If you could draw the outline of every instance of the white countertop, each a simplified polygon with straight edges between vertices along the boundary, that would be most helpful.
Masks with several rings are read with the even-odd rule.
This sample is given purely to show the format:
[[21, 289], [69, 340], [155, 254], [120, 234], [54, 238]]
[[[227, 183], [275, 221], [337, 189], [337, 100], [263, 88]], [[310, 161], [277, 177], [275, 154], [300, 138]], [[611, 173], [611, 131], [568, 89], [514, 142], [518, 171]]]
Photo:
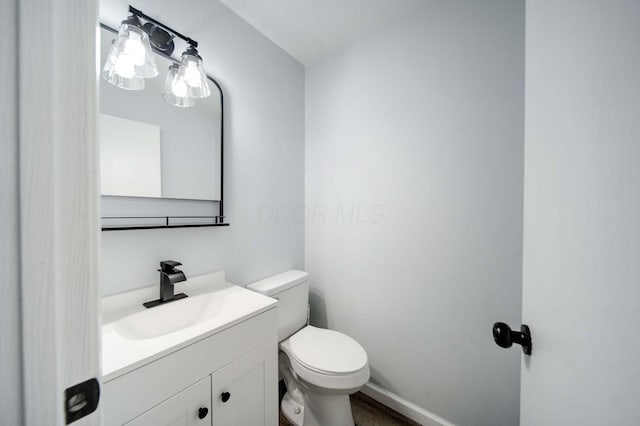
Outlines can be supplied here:
[[[175, 285], [174, 294], [184, 292], [191, 297], [206, 293], [214, 292], [224, 298], [224, 303], [218, 314], [209, 319], [170, 333], [149, 339], [134, 339], [125, 337], [113, 327], [117, 321], [130, 315], [148, 310], [141, 303], [158, 298], [159, 286], [152, 286], [113, 296], [103, 297], [102, 302], [102, 365], [103, 381], [107, 382], [126, 373], [197, 341], [219, 332], [268, 310], [275, 308], [277, 304], [276, 300], [226, 282], [224, 272], [217, 272], [189, 279]], [[152, 308], [156, 314], [162, 314], [169, 305], [180, 303], [181, 300]]]

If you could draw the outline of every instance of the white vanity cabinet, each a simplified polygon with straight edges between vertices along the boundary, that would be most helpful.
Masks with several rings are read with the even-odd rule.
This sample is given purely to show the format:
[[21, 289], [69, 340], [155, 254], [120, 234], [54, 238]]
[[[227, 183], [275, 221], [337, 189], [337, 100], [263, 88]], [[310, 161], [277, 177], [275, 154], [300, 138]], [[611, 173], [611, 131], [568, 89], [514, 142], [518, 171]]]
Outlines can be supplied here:
[[185, 426], [189, 425], [234, 426], [278, 426], [277, 312], [274, 306], [267, 310], [195, 341], [187, 341], [168, 354], [162, 353], [156, 358], [147, 359], [142, 365], [135, 365], [104, 377], [102, 401], [104, 425], [153, 426]]

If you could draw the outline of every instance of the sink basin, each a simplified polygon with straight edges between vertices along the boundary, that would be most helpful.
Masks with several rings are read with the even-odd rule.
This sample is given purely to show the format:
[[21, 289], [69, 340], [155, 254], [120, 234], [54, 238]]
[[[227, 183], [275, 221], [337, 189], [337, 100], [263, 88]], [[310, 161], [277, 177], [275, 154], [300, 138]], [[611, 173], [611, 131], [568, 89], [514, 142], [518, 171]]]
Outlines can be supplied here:
[[132, 340], [140, 340], [149, 339], [165, 335], [188, 328], [216, 317], [221, 313], [226, 297], [222, 294], [213, 292], [186, 298], [155, 307], [124, 317], [113, 324], [113, 329], [122, 337]]

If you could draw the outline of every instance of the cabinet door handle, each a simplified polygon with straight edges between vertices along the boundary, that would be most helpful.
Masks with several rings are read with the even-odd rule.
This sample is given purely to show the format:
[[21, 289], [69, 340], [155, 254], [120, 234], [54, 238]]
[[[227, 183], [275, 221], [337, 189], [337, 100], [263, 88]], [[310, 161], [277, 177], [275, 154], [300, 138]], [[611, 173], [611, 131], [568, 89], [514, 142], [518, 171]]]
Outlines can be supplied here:
[[208, 408], [204, 407], [200, 407], [198, 411], [198, 415], [199, 419], [203, 419], [207, 417], [209, 411]]
[[225, 403], [230, 399], [231, 395], [229, 392], [225, 392], [221, 393], [221, 399], [223, 403]]

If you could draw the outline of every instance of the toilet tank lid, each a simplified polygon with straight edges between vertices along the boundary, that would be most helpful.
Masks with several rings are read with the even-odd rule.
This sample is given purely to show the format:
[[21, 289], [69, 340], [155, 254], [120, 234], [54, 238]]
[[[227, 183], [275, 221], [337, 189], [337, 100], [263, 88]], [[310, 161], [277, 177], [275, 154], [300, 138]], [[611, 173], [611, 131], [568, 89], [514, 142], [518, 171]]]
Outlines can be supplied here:
[[306, 272], [298, 270], [291, 270], [281, 273], [247, 285], [247, 288], [251, 290], [268, 296], [272, 296], [302, 283], [308, 280], [308, 275]]

